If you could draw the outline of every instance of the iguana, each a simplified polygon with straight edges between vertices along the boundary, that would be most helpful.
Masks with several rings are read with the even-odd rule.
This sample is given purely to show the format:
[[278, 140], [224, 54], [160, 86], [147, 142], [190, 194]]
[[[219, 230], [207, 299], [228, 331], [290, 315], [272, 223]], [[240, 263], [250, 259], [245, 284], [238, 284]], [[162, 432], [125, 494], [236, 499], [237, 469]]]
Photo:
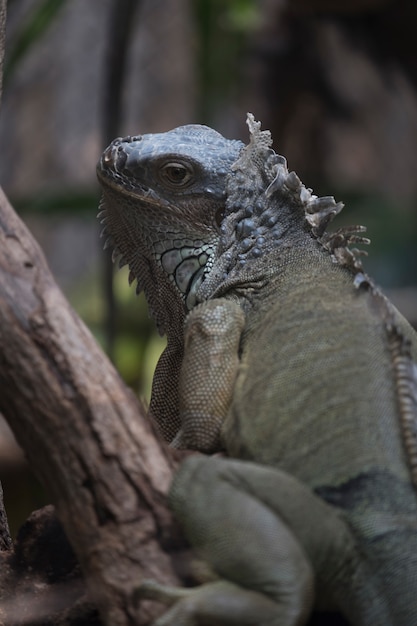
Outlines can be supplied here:
[[326, 227], [343, 206], [331, 197], [316, 197], [271, 147], [271, 136], [249, 115], [250, 144], [229, 140], [206, 126], [187, 125], [168, 132], [115, 139], [105, 151], [97, 168], [103, 191], [100, 216], [115, 256], [130, 266], [130, 278], [145, 295], [160, 332], [167, 334], [167, 345], [155, 372], [150, 410], [166, 439], [176, 448], [189, 448], [208, 453], [223, 451], [225, 455], [193, 455], [184, 461], [173, 482], [169, 501], [192, 545], [212, 570], [214, 579], [194, 589], [177, 590], [150, 582], [142, 584], [141, 595], [160, 599], [170, 607], [157, 626], [227, 625], [285, 626], [306, 624], [313, 609], [338, 610], [353, 626], [415, 626], [417, 622], [417, 343], [415, 332], [365, 273], [353, 244], [366, 243], [361, 226], [327, 232]]

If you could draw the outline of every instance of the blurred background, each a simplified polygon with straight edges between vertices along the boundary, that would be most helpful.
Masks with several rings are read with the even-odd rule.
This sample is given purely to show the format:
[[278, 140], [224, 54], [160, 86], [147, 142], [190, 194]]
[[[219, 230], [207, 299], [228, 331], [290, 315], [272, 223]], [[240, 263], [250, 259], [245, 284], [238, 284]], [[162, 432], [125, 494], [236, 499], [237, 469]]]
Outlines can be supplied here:
[[[143, 297], [136, 297], [124, 271], [113, 273], [108, 253], [103, 253], [96, 216], [99, 196], [94, 167], [104, 147], [117, 135], [162, 132], [186, 123], [206, 123], [230, 138], [247, 140], [246, 111], [251, 111], [273, 135], [275, 151], [285, 155], [304, 183], [320, 195], [333, 195], [347, 205], [334, 227], [349, 223], [366, 224], [373, 243], [365, 266], [408, 318], [417, 326], [417, 46], [416, 42], [417, 4], [412, 0], [88, 0], [9, 0], [3, 101], [0, 122], [0, 181], [11, 201], [42, 246], [58, 283], [127, 381], [143, 397], [149, 397], [153, 369], [164, 343], [155, 333]], [[5, 424], [0, 423], [0, 474], [13, 535], [30, 511], [46, 502]]]

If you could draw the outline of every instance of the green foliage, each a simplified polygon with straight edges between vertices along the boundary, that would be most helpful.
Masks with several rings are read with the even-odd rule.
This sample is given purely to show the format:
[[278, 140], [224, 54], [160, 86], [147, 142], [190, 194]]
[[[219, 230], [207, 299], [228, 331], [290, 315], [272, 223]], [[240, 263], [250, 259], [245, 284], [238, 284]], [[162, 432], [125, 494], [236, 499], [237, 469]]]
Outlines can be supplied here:
[[59, 213], [64, 214], [78, 214], [83, 213], [87, 215], [92, 215], [97, 210], [99, 194], [91, 190], [77, 189], [62, 189], [59, 191], [40, 191], [33, 195], [29, 196], [13, 198], [13, 203], [16, 210], [20, 213], [46, 215]]
[[[128, 286], [128, 268], [124, 268], [114, 274], [114, 291], [117, 307], [117, 330], [115, 343], [114, 356], [115, 365], [125, 382], [145, 400], [149, 400], [154, 369], [160, 354], [166, 344], [165, 339], [158, 336], [153, 322], [149, 317], [147, 305], [143, 294], [136, 296], [134, 285]], [[97, 340], [104, 347], [106, 343], [103, 331], [106, 305], [97, 270], [92, 271], [79, 281], [69, 295], [71, 303], [88, 326]]]
[[33, 10], [29, 13], [21, 26], [18, 32], [8, 46], [7, 51], [4, 68], [3, 84], [6, 85], [16, 68], [23, 59], [30, 51], [32, 47], [45, 33], [52, 23], [55, 16], [64, 5], [66, 0], [44, 0], [37, 4]]
[[256, 28], [260, 19], [260, 9], [258, 3], [253, 0], [230, 0], [226, 2], [219, 0], [197, 0], [194, 5], [197, 32], [198, 50], [197, 67], [199, 82], [199, 119], [206, 123], [210, 124], [217, 109], [224, 104], [225, 99], [236, 95], [242, 83], [242, 78], [239, 70], [242, 66], [242, 60], [248, 35]]
[[416, 247], [417, 231], [417, 214], [414, 208], [415, 202], [410, 202], [408, 207], [404, 201], [400, 202], [388, 196], [376, 193], [354, 192], [350, 190], [339, 190], [334, 193], [335, 197], [343, 199], [345, 206], [343, 211], [334, 223], [334, 230], [343, 225], [362, 224], [366, 226], [367, 230], [366, 234], [371, 240], [371, 246], [367, 247], [368, 257], [363, 260], [364, 267], [382, 287], [399, 287], [417, 283], [417, 251]]

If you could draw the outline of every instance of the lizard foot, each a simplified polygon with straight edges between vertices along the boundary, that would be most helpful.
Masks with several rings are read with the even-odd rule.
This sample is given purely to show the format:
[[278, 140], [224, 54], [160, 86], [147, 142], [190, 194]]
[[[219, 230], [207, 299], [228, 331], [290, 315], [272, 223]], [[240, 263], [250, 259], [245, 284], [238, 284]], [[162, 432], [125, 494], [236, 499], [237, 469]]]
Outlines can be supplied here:
[[163, 585], [151, 580], [145, 580], [136, 591], [136, 599], [148, 599], [158, 601], [170, 607], [168, 611], [154, 622], [151, 626], [206, 626], [214, 624], [221, 626], [294, 626], [300, 623], [294, 616], [289, 616], [286, 607], [282, 607], [270, 598], [260, 593], [245, 589], [225, 580], [221, 580], [205, 584], [191, 589], [179, 588]]

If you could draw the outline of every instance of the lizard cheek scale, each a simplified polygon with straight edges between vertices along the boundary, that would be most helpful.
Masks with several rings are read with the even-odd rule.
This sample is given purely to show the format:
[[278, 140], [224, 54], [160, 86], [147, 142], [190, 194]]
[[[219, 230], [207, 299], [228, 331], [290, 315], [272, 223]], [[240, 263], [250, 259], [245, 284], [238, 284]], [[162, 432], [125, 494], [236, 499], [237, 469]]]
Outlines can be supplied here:
[[168, 608], [154, 626], [305, 626], [314, 611], [338, 612], [350, 626], [413, 626], [417, 625], [417, 334], [364, 270], [359, 246], [370, 243], [360, 225], [328, 231], [327, 227], [344, 207], [331, 196], [317, 197], [287, 166], [287, 160], [272, 149], [272, 137], [248, 114], [249, 144], [227, 139], [208, 126], [186, 125], [165, 133], [116, 138], [104, 152], [96, 169], [103, 191], [100, 214], [108, 247], [130, 268], [129, 281], [137, 280], [137, 291], [143, 290], [160, 333], [167, 335], [167, 346], [158, 363], [153, 380], [150, 415], [171, 447], [200, 451], [187, 457], [176, 474], [169, 497], [171, 507], [196, 553], [213, 575], [197, 588], [175, 589], [150, 580], [141, 583], [136, 597], [158, 600]]
[[[196, 294], [203, 278], [207, 262], [213, 253], [213, 246], [205, 245], [200, 241], [194, 242], [195, 247], [187, 247], [193, 244], [193, 242], [188, 242], [184, 246], [181, 241], [177, 243], [178, 247], [170, 249], [168, 245], [166, 250], [161, 254], [156, 254], [155, 258], [161, 265], [184, 299], [188, 311], [191, 310], [196, 303]], [[158, 249], [164, 248], [164, 243], [160, 242]]]

